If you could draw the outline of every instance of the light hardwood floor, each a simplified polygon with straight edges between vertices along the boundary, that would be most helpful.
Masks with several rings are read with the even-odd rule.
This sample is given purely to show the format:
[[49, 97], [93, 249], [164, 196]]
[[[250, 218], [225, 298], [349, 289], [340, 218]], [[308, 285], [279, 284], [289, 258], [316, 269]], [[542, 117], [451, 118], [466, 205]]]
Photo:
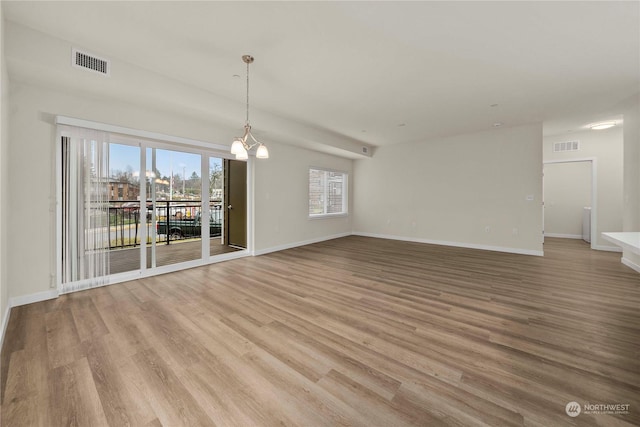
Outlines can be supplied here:
[[[203, 425], [262, 426], [288, 425], [317, 426], [489, 425], [493, 426], [640, 425], [640, 275], [620, 263], [620, 254], [592, 251], [581, 241], [547, 239], [544, 257], [524, 256], [352, 236], [253, 258], [246, 258], [63, 296], [55, 300], [13, 308], [2, 353], [2, 426], [161, 426]], [[629, 415], [565, 415], [565, 405], [571, 401], [595, 404], [630, 404]]]

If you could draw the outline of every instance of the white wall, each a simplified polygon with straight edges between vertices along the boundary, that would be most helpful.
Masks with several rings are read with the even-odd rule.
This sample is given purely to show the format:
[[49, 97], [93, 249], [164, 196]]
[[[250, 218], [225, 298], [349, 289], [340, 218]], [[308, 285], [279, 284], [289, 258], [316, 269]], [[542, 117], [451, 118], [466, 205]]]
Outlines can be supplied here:
[[[8, 170], [9, 122], [9, 82], [5, 57], [4, 43], [5, 39], [5, 30], [3, 8], [0, 3], [0, 85], [2, 89], [2, 93], [0, 105], [0, 236], [4, 236], [7, 231], [7, 216], [5, 213], [7, 207]], [[2, 343], [2, 339], [6, 325], [9, 320], [7, 315], [9, 306], [9, 285], [7, 273], [7, 241], [4, 237], [0, 237], [0, 348]]]
[[[354, 230], [361, 234], [392, 237], [403, 239], [534, 254], [542, 254], [542, 155], [541, 150], [542, 132], [541, 123], [520, 127], [499, 129], [418, 143], [395, 145], [378, 148], [372, 159], [354, 161], [354, 184], [357, 189], [354, 199]], [[530, 194], [534, 200], [526, 200]]]
[[[7, 255], [9, 294], [11, 298], [48, 292], [55, 268], [55, 232], [54, 204], [55, 199], [54, 150], [56, 130], [53, 120], [56, 114], [215, 143], [229, 145], [229, 141], [216, 140], [219, 132], [213, 125], [187, 117], [107, 100], [80, 98], [44, 88], [24, 84], [12, 80], [10, 84], [11, 118], [8, 174], [11, 178], [8, 197], [9, 223], [16, 221], [30, 226], [10, 228], [3, 238], [12, 249]], [[307, 221], [302, 211], [307, 199], [306, 188], [308, 180], [305, 171], [309, 164], [349, 170], [352, 161], [299, 148], [293, 148], [269, 141], [271, 159], [258, 163], [255, 169], [256, 195], [255, 211], [256, 221], [256, 248], [263, 249], [305, 241], [351, 230], [350, 218], [320, 222]]]
[[[591, 244], [594, 249], [620, 250], [602, 238], [601, 232], [622, 231], [622, 192], [623, 180], [622, 171], [623, 159], [622, 128], [617, 126], [609, 129], [597, 131], [591, 130], [544, 138], [543, 147], [543, 161], [569, 160], [583, 158], [596, 158], [596, 199], [594, 204], [597, 209], [596, 216], [596, 222], [592, 224], [597, 229], [597, 240]], [[580, 140], [580, 151], [553, 153], [553, 143], [571, 140]]]
[[344, 217], [317, 219], [308, 219], [308, 179], [309, 167], [317, 167], [343, 171], [349, 173], [349, 200], [352, 200], [352, 160], [342, 158], [290, 146], [269, 142], [270, 159], [266, 161], [256, 160], [255, 165], [255, 252], [259, 254], [291, 246], [292, 244], [322, 240], [329, 236], [351, 235], [352, 227], [352, 219], [351, 208], [348, 216]]
[[7, 247], [7, 240], [1, 237], [5, 235], [7, 231], [7, 218], [6, 211], [8, 207], [8, 197], [7, 193], [8, 183], [8, 154], [9, 135], [8, 131], [9, 127], [9, 111], [8, 107], [9, 91], [9, 86], [4, 47], [5, 43], [5, 29], [3, 11], [3, 7], [0, 3], [0, 85], [1, 89], [0, 102], [0, 338], [4, 332], [3, 328], [8, 320], [6, 316], [8, 305]]
[[583, 208], [591, 206], [591, 178], [592, 163], [586, 162], [554, 163], [544, 165], [544, 200], [545, 204], [544, 215], [544, 226], [545, 236], [557, 237], [582, 238], [583, 214]]
[[[627, 105], [624, 111], [624, 134], [623, 139], [624, 151], [623, 218], [623, 231], [640, 231], [640, 93], [628, 100]], [[640, 268], [640, 256], [627, 250], [623, 252], [623, 258], [632, 263], [636, 266]]]

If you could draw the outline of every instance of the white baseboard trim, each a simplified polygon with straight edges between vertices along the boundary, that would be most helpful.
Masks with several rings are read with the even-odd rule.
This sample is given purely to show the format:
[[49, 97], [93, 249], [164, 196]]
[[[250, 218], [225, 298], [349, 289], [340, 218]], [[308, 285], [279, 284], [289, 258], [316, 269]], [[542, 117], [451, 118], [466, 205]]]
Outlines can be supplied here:
[[338, 238], [346, 237], [351, 235], [354, 233], [348, 232], [342, 233], [302, 241], [284, 244], [268, 248], [257, 250], [254, 251], [252, 255], [257, 256], [279, 251], [307, 245], [317, 243], [324, 241], [331, 240]]
[[4, 341], [6, 330], [8, 325], [9, 317], [10, 319], [11, 305], [9, 304], [8, 303], [4, 314], [3, 316], [0, 334], [0, 350], [1, 352]]
[[621, 263], [629, 267], [639, 273], [640, 273], [640, 265], [637, 264], [627, 258], [623, 257], [622, 256]]
[[582, 239], [582, 235], [567, 234], [551, 233], [545, 233], [544, 235], [545, 237], [558, 238], [577, 239]]
[[368, 237], [396, 240], [420, 243], [466, 248], [501, 252], [526, 255], [543, 256], [543, 251], [504, 247], [484, 245], [469, 243], [454, 242], [435, 240], [420, 238], [416, 238], [401, 236], [371, 233], [359, 232], [352, 232], [353, 235]]
[[597, 245], [593, 244], [595, 245], [592, 245], [592, 249], [604, 251], [614, 252], [618, 252], [620, 253], [622, 252], [622, 248], [617, 246], [613, 246]]
[[15, 297], [9, 298], [9, 304], [11, 307], [15, 307], [56, 298], [60, 295], [57, 289], [54, 289], [46, 291]]

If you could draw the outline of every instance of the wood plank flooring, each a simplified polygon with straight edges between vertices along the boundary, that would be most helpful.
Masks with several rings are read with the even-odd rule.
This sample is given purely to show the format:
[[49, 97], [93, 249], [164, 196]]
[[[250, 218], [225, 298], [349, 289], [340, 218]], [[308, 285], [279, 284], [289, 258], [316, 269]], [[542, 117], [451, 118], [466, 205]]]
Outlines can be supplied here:
[[[582, 241], [547, 239], [544, 257], [533, 257], [352, 236], [253, 258], [245, 258], [72, 294], [12, 310], [2, 354], [1, 426], [276, 426], [403, 426], [407, 425], [574, 426], [640, 426], [640, 275], [620, 263], [620, 254], [591, 251]], [[629, 404], [629, 414], [581, 414], [572, 419], [564, 411], [569, 401], [594, 404]]]

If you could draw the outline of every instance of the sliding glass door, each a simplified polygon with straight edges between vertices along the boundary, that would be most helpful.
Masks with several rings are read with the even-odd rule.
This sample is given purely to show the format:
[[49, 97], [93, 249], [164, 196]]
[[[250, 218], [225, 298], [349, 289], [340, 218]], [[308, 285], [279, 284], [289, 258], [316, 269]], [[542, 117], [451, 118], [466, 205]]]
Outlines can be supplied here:
[[[228, 161], [212, 153], [196, 149], [190, 150], [146, 140], [138, 141], [125, 137], [104, 135], [100, 138], [63, 138], [61, 167], [63, 176], [61, 188], [65, 211], [61, 217], [63, 265], [63, 291], [80, 289], [64, 285], [91, 278], [90, 283], [80, 287], [91, 287], [109, 282], [108, 278], [116, 275], [137, 273], [153, 274], [155, 270], [164, 271], [203, 264], [216, 256], [246, 248], [246, 243], [228, 239], [230, 232], [225, 222], [234, 221], [236, 231], [230, 233], [237, 237], [246, 232], [246, 214], [229, 216], [225, 203], [234, 199], [238, 212], [246, 209], [246, 189], [242, 188], [234, 197], [230, 196]], [[242, 179], [246, 188], [246, 166]], [[87, 132], [73, 128], [69, 132]], [[234, 181], [241, 181], [236, 175]]]
[[108, 195], [110, 236], [109, 240], [110, 262], [110, 273], [113, 274], [136, 270], [140, 269], [140, 250], [132, 250], [140, 245], [142, 231], [141, 227], [143, 223], [140, 217], [140, 174], [141, 150], [139, 145], [127, 145], [111, 142], [109, 146], [109, 174], [107, 191]]
[[149, 189], [147, 196], [147, 218], [152, 225], [147, 252], [147, 268], [151, 268], [201, 259], [207, 255], [202, 252], [202, 233], [207, 227], [202, 189], [202, 154], [181, 151], [152, 148], [147, 148], [147, 162], [150, 166]]
[[216, 157], [208, 157], [208, 182], [206, 184], [209, 194], [209, 211], [211, 227], [209, 238], [209, 252], [210, 256], [218, 255], [229, 252], [236, 250], [224, 244], [225, 230], [225, 209], [224, 205], [225, 199], [224, 184], [225, 180], [224, 171], [223, 159]]

